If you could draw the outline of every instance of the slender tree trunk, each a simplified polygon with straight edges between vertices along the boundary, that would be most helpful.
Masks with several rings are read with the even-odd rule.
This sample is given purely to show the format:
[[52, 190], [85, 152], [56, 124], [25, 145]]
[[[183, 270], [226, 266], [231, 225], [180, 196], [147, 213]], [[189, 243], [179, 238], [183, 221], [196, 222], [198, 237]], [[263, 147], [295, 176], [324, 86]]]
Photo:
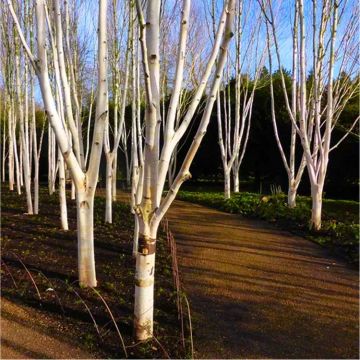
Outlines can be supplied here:
[[156, 241], [156, 237], [157, 229], [150, 232], [150, 226], [143, 221], [143, 218], [139, 218], [139, 229], [138, 250], [136, 254], [135, 290], [134, 326], [136, 338], [139, 340], [145, 340], [152, 336], [153, 332], [153, 320], [154, 298], [155, 253]]
[[75, 186], [74, 181], [71, 181], [71, 200], [75, 200], [76, 198], [76, 190]]
[[3, 130], [3, 134], [2, 151], [2, 182], [5, 183], [6, 181], [5, 172], [6, 164], [6, 123], [4, 120]]
[[226, 170], [224, 172], [224, 195], [225, 199], [230, 199], [231, 195], [231, 186], [230, 171]]
[[78, 259], [78, 263], [79, 281], [81, 286], [97, 287], [95, 267], [94, 242], [93, 212], [94, 196], [88, 194], [84, 191], [78, 190], [76, 195], [77, 207], [77, 213]]
[[52, 179], [51, 183], [52, 189], [51, 188], [52, 195], [55, 191], [56, 181], [57, 169], [58, 171], [56, 164], [56, 147], [57, 149], [56, 139], [54, 131], [52, 131], [52, 160], [51, 164], [52, 168]]
[[53, 188], [54, 190], [53, 183], [54, 176], [53, 169], [54, 171], [53, 162], [53, 137], [52, 135], [53, 131], [49, 120], [48, 131], [48, 187], [49, 195], [53, 195]]
[[38, 214], [39, 212], [39, 165], [38, 161], [35, 160], [34, 163], [34, 214]]
[[238, 172], [235, 168], [233, 171], [233, 189], [234, 193], [239, 193], [239, 170]]
[[34, 176], [33, 180], [34, 192], [34, 214], [38, 214], [39, 210], [39, 165], [42, 142], [44, 131], [44, 126], [41, 133], [39, 149], [38, 150], [37, 138], [36, 119], [35, 110], [35, 106], [33, 82], [32, 83], [32, 97], [31, 101], [32, 109], [32, 133], [33, 141], [32, 150], [34, 165]]
[[16, 126], [16, 120], [13, 113], [13, 116], [13, 140], [13, 144], [15, 163], [16, 177], [16, 181], [17, 191], [19, 195], [22, 193], [21, 190], [21, 168], [19, 163], [19, 159], [17, 147], [16, 134], [16, 130], [15, 132]]
[[312, 207], [312, 212], [311, 217], [310, 228], [317, 231], [321, 229], [321, 225], [322, 203], [322, 187], [317, 185], [311, 185]]
[[40, 159], [42, 148], [43, 139], [45, 128], [45, 122], [44, 124], [41, 133], [39, 147], [37, 144], [36, 126], [35, 121], [35, 105], [33, 108], [33, 114], [34, 128], [33, 135], [34, 139], [33, 143], [34, 163], [34, 213], [38, 215], [39, 207], [39, 167]]
[[20, 137], [19, 142], [20, 140], [19, 149], [19, 171], [20, 187], [23, 187], [24, 185], [23, 165], [23, 151], [21, 135], [20, 133]]
[[[125, 157], [126, 173], [126, 182], [127, 190], [131, 185], [131, 167], [130, 160], [128, 154], [127, 147], [125, 147], [124, 152]], [[126, 137], [125, 140], [123, 141], [126, 141]]]
[[10, 191], [14, 191], [14, 145], [13, 141], [12, 122], [12, 118], [11, 103], [8, 108], [8, 114], [7, 112], [8, 118], [8, 136], [9, 140], [8, 144], [9, 148], [8, 163], [8, 171], [9, 187]]
[[116, 202], [117, 200], [117, 149], [114, 153], [113, 163], [112, 168], [112, 198], [113, 202]]
[[298, 187], [294, 179], [289, 179], [288, 192], [288, 201], [287, 199], [288, 207], [291, 208], [295, 208], [296, 206], [296, 201], [297, 189]]
[[107, 153], [106, 154], [106, 201], [105, 218], [105, 222], [108, 223], [112, 223], [112, 191], [113, 169], [113, 156], [111, 152]]
[[58, 151], [59, 175], [59, 197], [60, 203], [61, 221], [62, 229], [66, 231], [69, 229], [68, 226], [67, 203], [66, 200], [66, 185], [65, 170], [65, 166], [63, 157], [61, 153], [61, 150]]

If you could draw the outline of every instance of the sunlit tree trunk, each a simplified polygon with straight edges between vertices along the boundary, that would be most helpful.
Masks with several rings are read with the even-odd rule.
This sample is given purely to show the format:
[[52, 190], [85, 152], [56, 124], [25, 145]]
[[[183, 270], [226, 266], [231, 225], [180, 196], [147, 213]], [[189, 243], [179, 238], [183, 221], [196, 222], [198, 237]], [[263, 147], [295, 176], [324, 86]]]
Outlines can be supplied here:
[[[138, 340], [144, 340], [152, 337], [153, 333], [155, 252], [158, 227], [161, 220], [174, 199], [182, 183], [190, 177], [189, 168], [199, 147], [208, 125], [212, 109], [221, 80], [223, 69], [225, 64], [228, 44], [233, 35], [232, 26], [234, 11], [234, 0], [226, 2], [220, 21], [217, 36], [201, 82], [182, 122], [175, 132], [174, 127], [176, 111], [179, 101], [183, 77], [190, 4], [189, 0], [184, 0], [180, 29], [177, 63], [174, 87], [167, 116], [166, 127], [164, 131], [164, 143], [160, 154], [160, 135], [161, 113], [160, 101], [159, 44], [160, 2], [155, 0], [147, 3], [146, 22], [142, 12], [141, 0], [136, 0], [139, 23], [146, 97], [145, 126], [144, 172], [141, 202], [134, 208], [137, 217], [139, 228], [139, 237], [136, 258], [134, 319], [135, 335]], [[172, 153], [175, 147], [185, 132], [196, 110], [214, 65], [218, 56], [215, 74], [200, 123], [194, 139], [190, 147], [180, 170], [166, 196], [162, 200], [162, 195]]]
[[13, 128], [12, 110], [11, 101], [8, 102], [10, 103], [4, 102], [7, 106], [8, 131], [8, 145], [9, 149], [8, 162], [8, 174], [9, 186], [10, 192], [14, 190], [14, 159], [14, 149], [13, 136], [13, 132], [12, 128]]
[[[128, 88], [129, 68], [130, 59], [129, 54], [129, 38], [130, 24], [128, 28], [128, 36], [127, 47], [125, 57], [125, 70], [123, 88], [121, 95], [121, 100], [119, 94], [119, 90], [121, 82], [121, 78], [119, 74], [119, 57], [120, 53], [119, 44], [117, 38], [117, 1], [113, 0], [113, 18], [114, 28], [112, 50], [113, 56], [111, 69], [113, 77], [114, 116], [114, 137], [112, 147], [110, 145], [109, 122], [106, 126], [104, 140], [104, 148], [106, 163], [106, 194], [105, 217], [105, 222], [112, 223], [112, 203], [115, 196], [116, 199], [117, 156], [120, 140], [123, 144], [123, 149], [125, 156], [127, 182], [128, 180], [129, 172], [128, 168], [129, 164], [127, 156], [125, 118], [125, 109], [126, 105]], [[132, 16], [130, 10], [130, 19]], [[121, 101], [119, 105], [119, 98]], [[131, 19], [127, 22], [130, 23]]]
[[58, 150], [58, 154], [59, 170], [58, 169], [59, 176], [59, 195], [60, 205], [61, 221], [62, 229], [66, 231], [67, 230], [69, 229], [68, 224], [67, 206], [66, 199], [66, 185], [65, 170], [65, 166], [63, 157], [60, 150], [59, 152]]
[[[130, 22], [131, 40], [131, 60], [132, 98], [131, 106], [132, 110], [131, 145], [132, 173], [131, 196], [131, 210], [134, 216], [133, 255], [136, 258], [138, 251], [139, 229], [139, 221], [135, 211], [137, 204], [140, 204], [142, 197], [143, 175], [144, 164], [143, 153], [143, 146], [141, 122], [140, 100], [140, 78], [139, 55], [139, 45], [136, 41], [138, 30], [138, 26], [135, 27], [135, 22]], [[137, 46], [135, 48], [135, 42]]]
[[[5, 171], [6, 173], [6, 147], [7, 143], [6, 132], [6, 121], [3, 121], [3, 127], [2, 134], [3, 132], [2, 145], [2, 182], [5, 183], [6, 181], [6, 176]], [[2, 111], [0, 114], [2, 115]], [[5, 102], [4, 103], [5, 105]]]
[[[20, 169], [23, 165], [23, 175], [25, 186], [26, 197], [27, 203], [27, 214], [33, 214], [33, 209], [31, 187], [30, 158], [29, 160], [30, 155], [28, 145], [28, 131], [26, 131], [25, 118], [28, 114], [26, 112], [24, 115], [24, 103], [27, 99], [23, 97], [23, 91], [21, 86], [20, 77], [20, 48], [17, 40], [16, 45], [16, 54], [15, 58], [16, 70], [16, 80], [17, 102], [17, 106], [19, 119], [20, 137], [20, 150], [21, 148], [20, 156], [21, 162]], [[27, 84], [25, 80], [25, 92], [27, 92]], [[25, 67], [25, 73], [26, 71], [26, 65]]]
[[[270, 72], [270, 83], [271, 105], [271, 111], [273, 127], [276, 141], [288, 179], [288, 195], [287, 199], [288, 207], [292, 208], [296, 207], [296, 197], [299, 184], [300, 184], [306, 163], [305, 157], [303, 154], [301, 162], [297, 170], [295, 169], [296, 141], [297, 135], [295, 125], [291, 124], [290, 144], [289, 153], [289, 161], [287, 158], [278, 132], [275, 108], [275, 98], [273, 86], [273, 80], [272, 55], [270, 49], [270, 39], [268, 33], [268, 48]], [[291, 108], [288, 107], [289, 116], [293, 118], [297, 118], [297, 108], [299, 92], [298, 89], [298, 65], [297, 61], [298, 53], [298, 7], [296, 3], [295, 9], [294, 24], [292, 29], [293, 35], [293, 50], [292, 73], [291, 104]]]
[[21, 168], [19, 160], [16, 133], [17, 122], [15, 112], [15, 104], [13, 98], [11, 101], [12, 113], [11, 111], [12, 121], [12, 134], [13, 142], [14, 158], [15, 162], [16, 178], [16, 183], [17, 191], [19, 195], [22, 193], [21, 188]]
[[[356, 94], [358, 86], [350, 80], [356, 73], [356, 61], [352, 54], [358, 46], [358, 40], [354, 35], [357, 29], [355, 17], [346, 15], [346, 6], [353, 10], [352, 5], [346, 4], [337, 0], [321, 1], [319, 6], [317, 1], [313, 0], [310, 10], [304, 9], [304, 0], [296, 0], [294, 8], [294, 23], [299, 25], [294, 27], [293, 56], [293, 68], [297, 67], [299, 78], [296, 87], [293, 83], [293, 97], [295, 88], [299, 88], [295, 96], [298, 106], [296, 113], [292, 110], [286, 89], [276, 31], [276, 23], [274, 19], [274, 12], [270, 4], [269, 12], [263, 11], [266, 15], [268, 44], [270, 40], [269, 29], [275, 46], [275, 52], [279, 67], [286, 107], [293, 126], [300, 138], [310, 182], [312, 199], [312, 215], [309, 227], [318, 231], [321, 227], [322, 199], [330, 152], [337, 147], [351, 132], [358, 121], [359, 117], [355, 119], [346, 131], [344, 136], [335, 144], [331, 147], [331, 135], [346, 104]], [[348, 72], [348, 79], [334, 79], [335, 66], [339, 74]], [[308, 89], [308, 62], [312, 65], [311, 87]], [[311, 20], [312, 29], [307, 27], [306, 16]], [[337, 42], [337, 32], [338, 28], [343, 29]], [[321, 8], [321, 15], [319, 20], [317, 14]], [[312, 48], [312, 52], [307, 53], [308, 48]], [[311, 61], [307, 61], [307, 57], [310, 57]], [[264, 10], [264, 0], [262, 4]], [[308, 10], [309, 15], [305, 15]], [[312, 32], [312, 36], [307, 35]]]
[[[99, 167], [103, 142], [105, 121], [107, 117], [107, 103], [108, 99], [107, 84], [107, 45], [106, 20], [107, 0], [99, 0], [98, 51], [98, 87], [96, 105], [95, 124], [88, 169], [84, 172], [79, 159], [72, 150], [71, 142], [57, 109], [49, 78], [46, 47], [46, 9], [44, 0], [37, 0], [36, 5], [37, 43], [38, 57], [36, 61], [25, 39], [10, 0], [7, 0], [8, 5], [24, 48], [33, 67], [38, 77], [44, 104], [48, 118], [55, 135], [61, 153], [69, 169], [76, 188], [77, 196], [78, 264], [80, 285], [93, 287], [97, 285], [95, 267], [93, 229], [93, 207], [95, 191], [98, 179]], [[76, 131], [71, 131], [73, 138], [78, 137], [78, 132], [75, 126]], [[56, 30], [60, 30], [61, 22], [57, 18]], [[62, 81], [63, 88], [66, 74], [62, 74]], [[59, 17], [59, 12], [56, 12], [56, 17]], [[66, 99], [64, 104], [69, 105]]]
[[224, 195], [225, 199], [229, 199], [231, 196], [231, 182], [230, 171], [227, 169], [225, 169], [224, 172]]
[[233, 189], [234, 193], [239, 193], [240, 189], [239, 172], [240, 171], [233, 170]]
[[[225, 199], [230, 198], [231, 192], [231, 171], [233, 174], [233, 181], [234, 191], [239, 192], [239, 172], [247, 147], [251, 123], [253, 102], [261, 70], [265, 60], [266, 47], [260, 47], [258, 38], [261, 34], [261, 10], [254, 6], [252, 2], [245, 3], [241, 0], [237, 4], [235, 27], [235, 50], [228, 55], [230, 59], [225, 70], [222, 90], [217, 96], [217, 112], [218, 140], [223, 167], [224, 179], [224, 195]], [[213, 33], [215, 37], [215, 0], [212, 0], [212, 11]], [[233, 76], [230, 70], [234, 62], [235, 64], [234, 88], [232, 89], [231, 81]], [[243, 75], [244, 68], [247, 68], [247, 74], [254, 74], [252, 79], [248, 76]], [[251, 13], [252, 20], [250, 23], [247, 20]], [[242, 52], [242, 48], [246, 49], [246, 56]], [[234, 98], [234, 106], [232, 106], [232, 98]], [[245, 33], [249, 34], [246, 36], [242, 35]]]

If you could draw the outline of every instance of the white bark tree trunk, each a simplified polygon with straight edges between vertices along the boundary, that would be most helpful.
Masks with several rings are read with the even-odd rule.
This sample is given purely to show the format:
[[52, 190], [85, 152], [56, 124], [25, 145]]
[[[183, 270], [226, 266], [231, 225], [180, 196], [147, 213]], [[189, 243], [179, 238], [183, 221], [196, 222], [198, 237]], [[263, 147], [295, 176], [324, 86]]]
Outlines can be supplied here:
[[15, 111], [14, 102], [12, 105], [13, 110], [12, 115], [12, 131], [14, 155], [15, 163], [16, 177], [16, 181], [17, 191], [19, 195], [22, 193], [21, 188], [21, 168], [19, 160], [17, 143], [16, 134], [16, 122]]
[[117, 161], [118, 157], [117, 154], [117, 150], [114, 155], [112, 170], [112, 201], [115, 202], [117, 201]]
[[23, 155], [23, 151], [22, 142], [21, 133], [20, 131], [19, 146], [19, 167], [18, 169], [19, 171], [20, 187], [23, 187], [24, 185], [24, 174]]
[[[6, 140], [7, 142], [6, 133], [6, 121], [3, 121], [3, 125], [2, 134], [3, 134], [2, 143], [2, 182], [5, 183], [6, 181], [5, 171], [6, 167]], [[1, 111], [0, 109], [0, 114], [1, 118], [5, 118], [7, 114], [6, 113], [6, 102], [5, 98], [3, 103], [2, 101], [3, 101], [2, 97], [0, 95], [0, 102], [2, 102], [2, 104], [0, 105]], [[5, 112], [4, 110], [5, 108]]]
[[[228, 172], [232, 169], [234, 181], [233, 182], [234, 188], [238, 193], [239, 189], [239, 182], [238, 175], [242, 161], [246, 152], [251, 124], [252, 113], [252, 109], [255, 93], [261, 72], [265, 59], [266, 47], [260, 48], [252, 44], [259, 43], [258, 39], [261, 33], [261, 10], [257, 7], [253, 8], [254, 2], [246, 2], [239, 0], [237, 4], [235, 27], [235, 48], [233, 52], [229, 52], [229, 56], [232, 61], [228, 61], [226, 70], [224, 72], [222, 91], [217, 94], [217, 112], [218, 138], [224, 173]], [[224, 186], [224, 193], [226, 199], [230, 197], [228, 187], [230, 180], [225, 177]], [[212, 0], [212, 11], [213, 33], [215, 37], [215, 0]], [[251, 80], [243, 74], [245, 67], [248, 73], [254, 73], [254, 78]], [[252, 13], [253, 21], [249, 22], [246, 19], [249, 13]], [[235, 64], [235, 74], [230, 73], [234, 62]], [[242, 55], [242, 48], [246, 48], [247, 56]], [[244, 37], [244, 33], [252, 34]], [[233, 77], [233, 86], [231, 77]], [[233, 105], [233, 97], [235, 101]]]
[[80, 285], [90, 287], [96, 287], [97, 285], [95, 266], [94, 239], [94, 231], [93, 214], [94, 210], [93, 206], [94, 202], [94, 194], [88, 194], [82, 190], [78, 190], [76, 195], [77, 209], [77, 226], [78, 248], [78, 267], [79, 281]]
[[60, 150], [58, 152], [59, 174], [59, 195], [60, 205], [61, 221], [62, 229], [66, 231], [69, 229], [68, 226], [67, 203], [66, 200], [66, 186], [65, 169], [65, 165], [63, 157]]
[[11, 101], [7, 106], [8, 127], [8, 137], [9, 139], [8, 144], [9, 148], [8, 163], [8, 173], [9, 187], [10, 191], [14, 191], [14, 150], [13, 133], [12, 129], [13, 125], [12, 116]]
[[[23, 92], [21, 87], [20, 76], [20, 51], [21, 50], [17, 49], [17, 54], [15, 58], [16, 68], [16, 77], [17, 99], [18, 112], [20, 128], [20, 159], [22, 164], [23, 170], [23, 181], [25, 184], [25, 188], [27, 204], [27, 214], [33, 214], [33, 209], [31, 189], [30, 156], [28, 144], [28, 131], [26, 131], [25, 121], [25, 117], [28, 115], [26, 110], [24, 115], [24, 101], [28, 100], [23, 98]], [[25, 84], [25, 92], [27, 92], [27, 84]], [[16, 48], [19, 48], [18, 42], [16, 42]]]
[[321, 228], [322, 206], [322, 190], [321, 186], [313, 185], [311, 187], [312, 208], [311, 217], [310, 228], [316, 231], [320, 230]]
[[294, 179], [290, 179], [289, 182], [288, 188], [288, 192], [287, 203], [289, 208], [295, 208], [296, 206], [296, 201], [297, 189], [298, 187]]
[[110, 153], [106, 153], [106, 199], [105, 204], [106, 202], [105, 209], [105, 222], [110, 223], [112, 223], [112, 201], [113, 179], [113, 154], [109, 152]]
[[[300, 138], [310, 182], [313, 205], [312, 210], [311, 227], [317, 230], [321, 228], [321, 200], [329, 159], [329, 153], [341, 143], [349, 134], [359, 120], [359, 116], [355, 119], [342, 138], [334, 145], [330, 146], [332, 132], [345, 106], [358, 90], [358, 86], [346, 81], [344, 82], [339, 79], [334, 80], [334, 69], [340, 74], [344, 72], [350, 77], [357, 77], [357, 61], [352, 54], [358, 46], [353, 33], [357, 27], [353, 18], [345, 15], [345, 6], [353, 10], [352, 5], [336, 0], [323, 1], [320, 6], [313, 0], [310, 10], [304, 8], [304, 0], [296, 0], [294, 5], [293, 52], [293, 103], [291, 108], [288, 98], [284, 76], [280, 59], [280, 52], [276, 34], [276, 29], [271, 2], [268, 2], [270, 12], [266, 15], [268, 43], [270, 43], [269, 26], [272, 31], [272, 37], [275, 47], [275, 52], [280, 71], [281, 80], [286, 107], [293, 126], [293, 132], [296, 131]], [[309, 69], [307, 63], [311, 64], [312, 70], [312, 84], [308, 89], [308, 79]], [[308, 26], [307, 18], [311, 19], [312, 27], [312, 36], [308, 36], [311, 30]], [[341, 29], [341, 38], [337, 41], [337, 29]], [[265, 14], [265, 1], [263, 0], [262, 7]], [[269, 50], [269, 61], [271, 66], [271, 51]], [[296, 75], [299, 74], [299, 80], [296, 84]], [[308, 52], [308, 48], [312, 48], [312, 53]], [[318, 18], [319, 8], [322, 12]], [[294, 111], [295, 104], [299, 107]], [[299, 180], [299, 174], [295, 179]], [[345, 23], [340, 22], [345, 19]]]
[[227, 169], [225, 169], [224, 172], [224, 198], [226, 199], [230, 199], [231, 195], [231, 184], [230, 171]]
[[153, 332], [154, 291], [155, 269], [155, 256], [156, 238], [153, 236], [158, 232], [155, 228], [150, 231], [149, 226], [144, 220], [143, 218], [138, 219], [139, 227], [139, 235], [137, 252], [136, 257], [135, 288], [134, 324], [136, 338], [140, 340], [145, 340], [152, 336]]
[[39, 212], [39, 161], [36, 159], [34, 162], [34, 177], [33, 181], [34, 191], [34, 214], [38, 214]]
[[[72, 145], [55, 104], [55, 99], [53, 95], [48, 70], [46, 43], [47, 30], [51, 31], [51, 26], [46, 27], [46, 5], [44, 0], [37, 0], [36, 5], [38, 56], [36, 60], [28, 46], [13, 8], [11, 0], [7, 0], [7, 3], [26, 53], [38, 77], [44, 104], [51, 127], [54, 131], [59, 148], [69, 169], [77, 190], [78, 247], [79, 281], [81, 286], [96, 286], [93, 228], [93, 209], [94, 197], [98, 179], [98, 175], [104, 134], [104, 128], [108, 110], [107, 103], [108, 99], [107, 78], [107, 31], [106, 26], [107, 0], [99, 0], [98, 45], [98, 86], [94, 132], [88, 169], [85, 174], [80, 160], [76, 156], [72, 149]], [[57, 11], [57, 27], [58, 31], [61, 22]], [[74, 138], [78, 136], [77, 128], [72, 133]]]
[[239, 181], [239, 171], [233, 170], [233, 189], [234, 193], [239, 193], [240, 190], [239, 189], [240, 182]]
[[[114, 121], [114, 138], [112, 148], [110, 147], [109, 130], [109, 123], [106, 124], [104, 140], [104, 151], [106, 159], [106, 199], [105, 222], [112, 223], [112, 202], [116, 201], [117, 159], [118, 150], [120, 141], [122, 142], [125, 156], [127, 181], [129, 181], [128, 175], [130, 177], [128, 166], [129, 166], [126, 142], [127, 141], [125, 121], [125, 109], [127, 100], [130, 56], [129, 58], [130, 51], [129, 47], [130, 39], [130, 25], [133, 20], [133, 15], [130, 5], [127, 47], [125, 57], [125, 73], [121, 100], [119, 94], [120, 82], [120, 72], [119, 67], [120, 53], [119, 42], [117, 38], [118, 34], [117, 15], [117, 0], [112, 3], [113, 9], [113, 42], [112, 46], [113, 58], [111, 64], [111, 68], [113, 80]], [[118, 113], [120, 109], [120, 118]], [[119, 100], [121, 101], [119, 105]]]
[[50, 121], [49, 119], [48, 132], [48, 187], [49, 195], [53, 195], [55, 188], [54, 184], [55, 174], [55, 165], [54, 161], [55, 157], [54, 151], [55, 153], [54, 139], [53, 132]]
[[[160, 0], [154, 0], [147, 3], [147, 16], [146, 23], [143, 15], [141, 1], [137, 0], [136, 4], [140, 30], [140, 41], [142, 53], [146, 100], [145, 125], [145, 139], [143, 183], [141, 187], [142, 195], [141, 202], [136, 204], [134, 211], [137, 217], [139, 228], [139, 238], [136, 257], [135, 298], [134, 319], [135, 335], [138, 340], [145, 340], [152, 337], [153, 333], [154, 277], [155, 267], [155, 250], [157, 233], [160, 222], [174, 199], [182, 183], [190, 177], [189, 168], [199, 147], [207, 129], [215, 99], [218, 92], [225, 63], [228, 46], [233, 34], [232, 26], [234, 15], [234, 0], [226, 1], [220, 18], [218, 31], [210, 57], [201, 81], [190, 104], [187, 112], [177, 130], [174, 129], [176, 111], [180, 96], [183, 77], [190, 4], [190, 0], [184, 0], [181, 23], [174, 89], [170, 103], [164, 134], [164, 143], [160, 154], [160, 129], [161, 119], [160, 96], [159, 47]], [[186, 131], [194, 115], [206, 86], [216, 59], [218, 60], [203, 114], [195, 136], [177, 176], [163, 200], [162, 195], [172, 153], [174, 149]]]
[[71, 181], [71, 200], [75, 200], [76, 198], [76, 189], [74, 181]]

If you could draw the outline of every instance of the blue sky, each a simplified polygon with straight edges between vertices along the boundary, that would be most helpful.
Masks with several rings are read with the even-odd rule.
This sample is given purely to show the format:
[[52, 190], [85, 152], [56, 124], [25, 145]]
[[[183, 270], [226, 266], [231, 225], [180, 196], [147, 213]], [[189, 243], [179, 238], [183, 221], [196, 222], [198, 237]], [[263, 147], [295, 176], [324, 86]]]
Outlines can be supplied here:
[[[97, 15], [98, 11], [98, 5], [96, 0], [75, 0], [81, 3], [77, 17], [79, 32], [78, 32], [82, 42], [86, 43], [87, 55], [86, 60], [90, 69], [93, 66], [94, 54], [96, 43]], [[274, 8], [280, 7], [276, 12], [278, 15], [278, 35], [282, 65], [289, 70], [292, 65], [292, 40], [291, 29], [293, 20], [291, 15], [293, 7], [293, 0], [273, 1]], [[211, 0], [193, 0], [193, 4], [198, 15], [206, 22], [206, 18], [209, 14], [211, 7]], [[343, 24], [350, 18], [352, 12], [352, 8], [355, 8], [355, 0], [344, 0], [346, 3], [346, 9], [343, 21], [339, 27], [339, 38], [345, 28]], [[305, 1], [306, 26], [307, 36], [311, 36], [310, 32], [312, 28], [311, 23], [310, 10], [313, 3], [309, 0]], [[257, 3], [255, 0], [244, 0], [244, 9], [248, 6], [253, 7], [254, 15], [256, 11]], [[173, 9], [176, 0], [166, 0], [166, 4], [169, 9]], [[217, 13], [219, 14], [222, 7], [222, 0], [216, 0]], [[259, 42], [265, 42], [265, 32], [263, 27]], [[119, 11], [119, 22], [123, 21], [123, 13]], [[38, 89], [36, 97], [40, 102], [41, 96]], [[244, 61], [251, 61], [254, 59], [244, 56]], [[311, 54], [311, 48], [309, 45], [306, 53]], [[119, 6], [121, 6], [123, 0], [119, 0]], [[311, 63], [310, 57], [307, 62]], [[181, 0], [177, 2], [181, 5]], [[273, 67], [276, 68], [276, 63]]]

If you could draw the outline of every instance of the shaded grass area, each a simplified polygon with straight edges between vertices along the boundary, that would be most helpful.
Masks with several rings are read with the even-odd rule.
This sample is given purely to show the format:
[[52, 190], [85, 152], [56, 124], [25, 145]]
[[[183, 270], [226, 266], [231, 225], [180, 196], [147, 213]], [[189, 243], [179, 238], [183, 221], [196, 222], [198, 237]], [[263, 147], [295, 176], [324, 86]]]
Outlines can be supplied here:
[[[97, 290], [80, 288], [77, 281], [77, 260], [76, 215], [75, 201], [68, 200], [69, 231], [60, 231], [60, 220], [58, 194], [50, 196], [43, 187], [40, 194], [40, 215], [24, 215], [26, 201], [24, 195], [19, 196], [14, 192], [2, 188], [2, 197], [1, 276], [2, 296], [12, 301], [39, 309], [48, 316], [47, 331], [91, 352], [98, 358], [123, 358], [125, 354], [119, 335], [114, 324], [113, 317], [124, 341], [128, 355], [132, 358], [186, 358], [190, 352], [190, 344], [187, 338], [183, 348], [176, 303], [177, 296], [172, 277], [171, 256], [164, 234], [160, 234], [157, 244], [157, 263], [155, 289], [154, 340], [137, 344], [133, 341], [132, 330], [134, 295], [134, 277], [135, 261], [132, 256], [133, 219], [129, 206], [119, 202], [114, 204], [113, 213], [113, 224], [104, 224], [105, 198], [96, 197], [94, 218], [95, 226], [95, 254], [98, 284]], [[104, 304], [102, 297], [109, 308]]]
[[223, 211], [231, 213], [240, 214], [244, 216], [260, 218], [273, 223], [286, 230], [292, 231], [328, 248], [332, 251], [345, 257], [350, 263], [358, 264], [359, 260], [359, 203], [354, 201], [324, 199], [323, 204], [323, 218], [321, 231], [316, 232], [309, 230], [309, 220], [311, 216], [311, 199], [308, 197], [297, 196], [297, 207], [293, 209], [288, 208], [286, 195], [282, 194], [264, 196], [254, 193], [248, 193], [248, 192], [233, 194], [230, 199], [225, 200], [222, 192], [199, 192], [181, 191], [178, 195], [179, 199], [196, 203], [214, 208]]

